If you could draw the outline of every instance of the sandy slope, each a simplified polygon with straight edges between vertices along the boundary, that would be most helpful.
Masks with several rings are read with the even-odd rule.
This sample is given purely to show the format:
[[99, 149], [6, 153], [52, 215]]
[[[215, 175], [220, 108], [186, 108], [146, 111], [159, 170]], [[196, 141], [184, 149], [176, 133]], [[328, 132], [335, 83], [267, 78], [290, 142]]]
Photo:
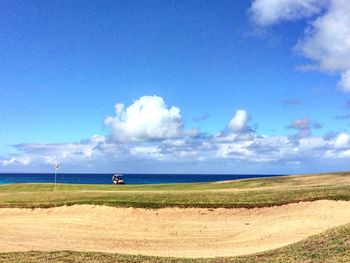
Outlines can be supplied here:
[[350, 222], [350, 202], [340, 201], [319, 201], [285, 205], [277, 207], [254, 209], [188, 209], [170, 208], [153, 210], [129, 208], [119, 208], [84, 205], [46, 209], [0, 209], [0, 252], [36, 250], [64, 250], [97, 251], [168, 256], [189, 257], [206, 257], [240, 255], [262, 251], [278, 247], [298, 241], [312, 235], [323, 231], [328, 228]]

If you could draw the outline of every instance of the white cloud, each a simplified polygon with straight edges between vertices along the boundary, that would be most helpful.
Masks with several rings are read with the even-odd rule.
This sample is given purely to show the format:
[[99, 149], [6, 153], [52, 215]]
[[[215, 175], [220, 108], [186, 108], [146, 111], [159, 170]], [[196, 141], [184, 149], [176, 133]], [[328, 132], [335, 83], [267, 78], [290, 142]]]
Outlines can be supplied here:
[[17, 157], [13, 157], [6, 159], [0, 160], [0, 165], [6, 166], [13, 165], [22, 165], [26, 166], [30, 164], [32, 161], [32, 159], [28, 156], [19, 156]]
[[66, 162], [75, 163], [86, 162], [97, 157], [101, 156], [102, 150], [101, 146], [105, 145], [105, 137], [96, 135], [94, 135], [89, 139], [74, 143], [48, 144], [23, 144], [15, 145], [15, 148], [21, 153], [14, 154], [10, 157], [2, 160], [0, 160], [0, 164], [5, 165], [14, 165], [18, 164], [29, 165], [33, 163], [39, 163], [43, 164], [52, 165], [58, 162]]
[[308, 151], [318, 149], [325, 147], [327, 147], [330, 143], [331, 142], [327, 142], [324, 138], [320, 137], [308, 137], [306, 138], [301, 138], [299, 141], [299, 147], [302, 152], [304, 151]]
[[183, 139], [178, 139], [176, 140], [172, 140], [166, 141], [167, 144], [173, 146], [177, 147], [181, 146], [185, 146], [186, 145], [186, 141]]
[[322, 9], [328, 1], [322, 0], [255, 0], [250, 8], [250, 12], [254, 21], [259, 24], [264, 26], [274, 24], [279, 22], [283, 20], [295, 20], [300, 18], [309, 17], [316, 14], [320, 13]]
[[229, 129], [235, 132], [241, 132], [246, 130], [247, 128], [247, 123], [249, 119], [249, 117], [247, 111], [243, 110], [237, 110], [234, 116], [229, 123], [228, 126]]
[[346, 150], [340, 153], [340, 157], [345, 158], [350, 158], [350, 150]]
[[297, 48], [304, 56], [313, 60], [316, 62], [321, 70], [332, 72], [336, 72], [341, 74], [341, 80], [338, 85], [341, 90], [350, 91], [350, 21], [350, 1], [346, 0], [332, 0], [329, 8], [325, 14], [320, 16], [310, 24], [310, 25], [306, 30], [305, 37], [298, 43]]
[[133, 148], [132, 147], [130, 151], [131, 155], [137, 156], [140, 157], [144, 157], [153, 159], [155, 158], [157, 159], [162, 157], [162, 154], [160, 149], [156, 146], [137, 146]]
[[217, 151], [216, 156], [220, 158], [228, 158], [232, 157], [236, 159], [250, 159], [249, 156], [253, 155], [254, 152], [252, 151], [248, 148], [253, 142], [254, 141], [239, 141], [241, 142], [236, 142], [230, 143], [220, 144]]
[[152, 139], [160, 139], [177, 137], [183, 134], [183, 126], [180, 113], [180, 109], [174, 106], [168, 108], [163, 99], [157, 96], [143, 96], [126, 108], [124, 105], [119, 103], [115, 105], [115, 116], [105, 118], [105, 125], [111, 129], [112, 138], [118, 141], [132, 141]]
[[[347, 91], [347, 92], [350, 91], [350, 69], [346, 71], [341, 74], [341, 79], [338, 84], [338, 87], [340, 90]], [[350, 59], [350, 56], [349, 57]]]
[[[247, 125], [250, 119], [249, 115], [247, 111], [240, 109], [242, 110], [237, 110], [232, 118], [227, 125], [227, 129], [217, 134], [212, 137], [212, 142], [215, 143], [220, 144], [220, 147], [224, 147], [225, 149], [225, 146], [221, 146], [224, 144], [241, 142], [246, 141], [244, 142], [251, 141], [255, 135], [251, 128]], [[226, 152], [226, 150], [223, 151]]]
[[285, 161], [290, 162], [290, 158], [293, 158], [297, 156], [299, 150], [295, 142], [292, 141], [290, 137], [284, 136], [265, 136], [261, 137], [257, 137], [251, 147], [255, 152], [257, 157], [262, 161], [268, 162], [275, 161]]
[[342, 133], [340, 134], [335, 138], [334, 145], [335, 148], [349, 148], [350, 146], [350, 138], [349, 134], [345, 133]]
[[307, 68], [316, 69], [327, 72], [340, 74], [341, 78], [338, 84], [338, 88], [344, 91], [350, 91], [350, 0], [326, 0], [322, 1], [314, 0], [255, 0], [250, 9], [252, 17], [256, 23], [262, 26], [268, 26], [286, 20], [294, 20], [307, 17], [308, 25], [305, 30], [304, 36], [300, 39], [295, 48], [298, 51], [307, 58], [315, 62], [315, 65], [308, 65]]
[[[97, 171], [104, 163], [113, 169], [122, 162], [127, 163], [129, 168], [141, 162], [152, 163], [156, 166], [167, 162], [175, 165], [179, 163], [208, 165], [215, 163], [233, 163], [261, 165], [275, 163], [282, 165], [303, 164], [310, 159], [317, 163], [330, 159], [343, 161], [350, 157], [350, 134], [342, 133], [331, 136], [311, 136], [310, 129], [319, 127], [318, 122], [312, 122], [308, 119], [297, 119], [289, 126], [296, 130], [297, 135], [304, 131], [303, 136], [260, 135], [249, 127], [249, 113], [245, 110], [237, 110], [222, 132], [214, 135], [201, 133], [197, 131], [194, 136], [190, 136], [191, 132], [183, 131], [179, 108], [175, 110], [168, 109], [161, 97], [141, 97], [126, 109], [122, 104], [116, 104], [116, 117], [110, 117], [109, 125], [114, 125], [113, 139], [103, 136], [95, 135], [79, 142], [55, 144], [26, 144], [14, 145], [19, 153], [0, 158], [0, 166], [8, 168], [13, 167], [33, 167], [44, 166], [51, 171], [52, 165], [57, 162], [63, 163], [63, 167], [75, 166], [78, 171], [82, 169], [87, 171], [94, 166]], [[142, 122], [141, 116], [147, 117], [151, 124]], [[133, 127], [129, 122], [139, 120], [141, 123]], [[151, 112], [156, 115], [155, 119], [148, 116]], [[155, 131], [156, 127], [161, 130], [159, 134]]]

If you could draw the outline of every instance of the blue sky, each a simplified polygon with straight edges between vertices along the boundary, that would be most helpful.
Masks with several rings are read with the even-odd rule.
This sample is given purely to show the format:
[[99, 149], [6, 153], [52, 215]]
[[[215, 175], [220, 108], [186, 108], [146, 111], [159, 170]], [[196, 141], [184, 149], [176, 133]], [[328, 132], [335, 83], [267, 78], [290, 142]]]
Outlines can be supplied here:
[[[0, 1], [0, 172], [51, 172], [53, 163], [61, 162], [63, 172], [112, 172], [118, 170], [123, 172], [264, 173], [289, 173], [349, 169], [350, 149], [350, 44], [350, 19], [346, 12], [350, 7], [347, 1], [324, 0], [276, 1], [269, 0], [238, 1]], [[114, 106], [119, 103], [125, 104], [116, 113]]]

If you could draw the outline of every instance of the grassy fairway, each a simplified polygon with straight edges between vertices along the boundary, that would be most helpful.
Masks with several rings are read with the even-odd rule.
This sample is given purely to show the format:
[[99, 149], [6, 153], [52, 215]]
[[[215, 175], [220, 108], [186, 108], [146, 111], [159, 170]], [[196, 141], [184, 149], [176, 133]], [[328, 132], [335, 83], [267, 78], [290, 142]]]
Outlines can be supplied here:
[[78, 204], [87, 204], [151, 208], [171, 207], [175, 206], [182, 207], [224, 207], [228, 208], [241, 207], [260, 207], [285, 204], [302, 201], [311, 201], [323, 199], [334, 200], [350, 200], [350, 173], [327, 174], [296, 176], [277, 177], [231, 181], [226, 182], [210, 183], [171, 184], [163, 185], [124, 185], [120, 186], [106, 185], [84, 185], [58, 184], [55, 192], [52, 184], [16, 184], [0, 186], [0, 207], [48, 207]]
[[78, 252], [67, 251], [51, 252], [24, 252], [6, 253], [0, 254], [0, 262], [36, 262], [40, 263], [49, 262], [100, 262], [104, 263], [111, 262], [121, 262], [125, 263], [129, 262], [168, 263], [179, 263], [181, 262], [196, 263], [202, 262], [207, 263], [224, 263], [229, 262], [238, 263], [249, 262], [247, 263], [260, 262], [350, 262], [350, 224], [335, 228], [297, 243], [281, 248], [253, 255], [237, 257], [233, 257], [209, 259], [183, 259], [142, 256], [102, 253]]

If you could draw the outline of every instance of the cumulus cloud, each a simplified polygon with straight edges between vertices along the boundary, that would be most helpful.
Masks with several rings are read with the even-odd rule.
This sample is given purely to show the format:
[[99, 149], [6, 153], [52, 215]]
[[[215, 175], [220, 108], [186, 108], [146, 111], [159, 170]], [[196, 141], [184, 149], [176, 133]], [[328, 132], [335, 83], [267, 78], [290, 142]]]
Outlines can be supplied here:
[[247, 130], [247, 123], [249, 119], [249, 117], [247, 111], [243, 110], [237, 110], [234, 116], [229, 123], [228, 126], [229, 129], [235, 132], [242, 132]]
[[340, 134], [335, 138], [334, 143], [335, 148], [349, 148], [350, 146], [350, 136], [346, 133], [342, 133]]
[[308, 18], [308, 23], [304, 35], [296, 45], [295, 49], [307, 58], [315, 62], [315, 65], [307, 65], [307, 68], [317, 69], [323, 71], [340, 74], [340, 80], [338, 83], [338, 88], [343, 91], [350, 91], [350, 1], [346, 0], [326, 0], [322, 1], [314, 0], [255, 0], [252, 5], [250, 11], [252, 17], [257, 24], [264, 26], [275, 24], [284, 20], [296, 20], [302, 18]]
[[162, 98], [157, 96], [143, 96], [127, 107], [123, 104], [119, 103], [115, 105], [115, 116], [105, 118], [105, 125], [110, 128], [112, 139], [119, 141], [158, 139], [171, 138], [180, 136], [183, 132], [183, 125], [180, 113], [180, 109], [174, 106], [169, 109]]
[[[254, 135], [253, 129], [248, 125], [250, 118], [248, 112], [245, 110], [241, 109], [236, 111], [231, 119], [228, 123], [226, 129], [216, 135], [212, 136], [212, 141], [220, 145], [220, 147], [226, 148], [223, 144], [231, 143], [235, 143], [245, 141], [250, 141]], [[228, 148], [232, 148], [231, 146]]]
[[[54, 163], [59, 162], [65, 167], [72, 165], [79, 171], [90, 171], [91, 167], [95, 167], [95, 171], [100, 171], [102, 164], [114, 169], [122, 163], [127, 163], [128, 170], [138, 163], [153, 163], [154, 167], [165, 163], [180, 164], [188, 163], [194, 170], [193, 165], [207, 165], [220, 163], [225, 164], [234, 163], [259, 165], [277, 163], [284, 165], [302, 165], [307, 161], [313, 161], [317, 163], [327, 160], [336, 160], [343, 161], [350, 158], [350, 135], [346, 133], [332, 134], [325, 136], [313, 136], [310, 130], [321, 127], [317, 122], [310, 121], [308, 118], [296, 119], [288, 127], [297, 131], [297, 136], [274, 135], [272, 136], [260, 134], [249, 126], [249, 113], [244, 109], [237, 110], [224, 126], [221, 132], [214, 134], [205, 134], [191, 130], [184, 131], [179, 109], [174, 107], [168, 108], [161, 97], [151, 96], [153, 97], [142, 97], [126, 108], [118, 103], [116, 107], [116, 116], [107, 118], [106, 125], [112, 125], [111, 136], [95, 135], [79, 142], [50, 144], [23, 144], [15, 145], [17, 153], [0, 158], [0, 169], [5, 167], [7, 171], [12, 167], [32, 167], [44, 166], [51, 170]], [[140, 115], [146, 118], [151, 124], [142, 122]], [[128, 124], [132, 120], [141, 120], [138, 124]], [[155, 131], [156, 127], [161, 131]]]
[[350, 2], [347, 0], [332, 0], [326, 13], [315, 20], [311, 22], [310, 26], [306, 29], [306, 33], [303, 39], [298, 43], [297, 48], [304, 56], [317, 62], [320, 69], [325, 71], [334, 72], [339, 72], [341, 75], [341, 79], [337, 86], [344, 91], [350, 91], [350, 19], [349, 15], [350, 11]]

